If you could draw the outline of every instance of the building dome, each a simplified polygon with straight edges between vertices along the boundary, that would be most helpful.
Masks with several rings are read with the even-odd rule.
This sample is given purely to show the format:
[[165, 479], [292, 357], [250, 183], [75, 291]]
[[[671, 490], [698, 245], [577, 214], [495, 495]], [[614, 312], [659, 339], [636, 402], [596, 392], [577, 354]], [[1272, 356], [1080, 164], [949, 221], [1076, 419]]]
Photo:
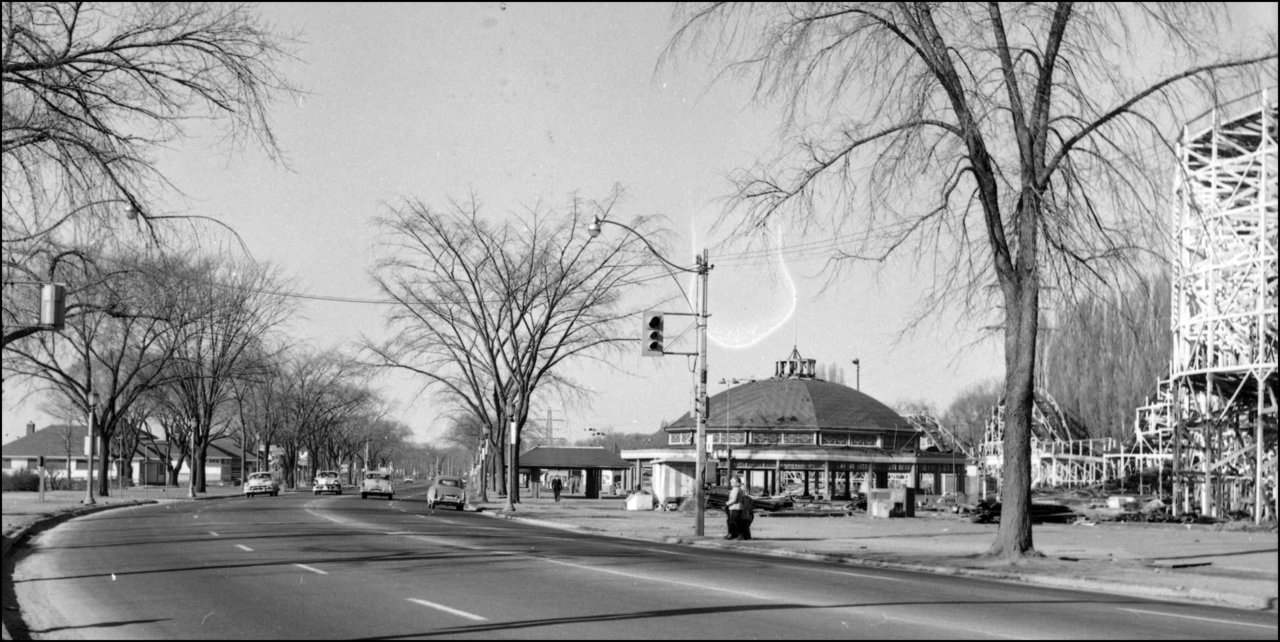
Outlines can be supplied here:
[[[816, 429], [832, 432], [850, 431], [882, 433], [900, 431], [914, 434], [915, 429], [906, 419], [884, 404], [870, 396], [841, 384], [818, 379], [815, 375], [815, 360], [802, 358], [794, 348], [788, 359], [777, 361], [774, 378], [745, 383], [710, 397], [707, 428], [713, 430], [800, 430], [812, 432]], [[665, 429], [670, 432], [685, 431], [697, 428], [691, 413], [687, 413]]]
[[[810, 378], [776, 378], [743, 384], [710, 397], [707, 429], [748, 429], [858, 431], [886, 431], [899, 430], [915, 432], [906, 419], [875, 398], [841, 384]], [[687, 430], [697, 427], [688, 412], [668, 427], [667, 431]]]

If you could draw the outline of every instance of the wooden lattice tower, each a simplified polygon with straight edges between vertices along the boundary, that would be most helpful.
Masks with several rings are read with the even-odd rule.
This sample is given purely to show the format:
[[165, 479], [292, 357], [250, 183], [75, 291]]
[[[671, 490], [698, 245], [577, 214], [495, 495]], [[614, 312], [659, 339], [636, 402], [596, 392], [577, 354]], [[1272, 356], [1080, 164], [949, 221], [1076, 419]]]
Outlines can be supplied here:
[[1186, 124], [1179, 146], [1181, 165], [1174, 184], [1174, 214], [1177, 237], [1172, 313], [1173, 334], [1171, 424], [1175, 427], [1174, 450], [1175, 511], [1217, 516], [1250, 509], [1259, 521], [1265, 505], [1274, 508], [1277, 356], [1277, 109], [1274, 88], [1219, 107]]

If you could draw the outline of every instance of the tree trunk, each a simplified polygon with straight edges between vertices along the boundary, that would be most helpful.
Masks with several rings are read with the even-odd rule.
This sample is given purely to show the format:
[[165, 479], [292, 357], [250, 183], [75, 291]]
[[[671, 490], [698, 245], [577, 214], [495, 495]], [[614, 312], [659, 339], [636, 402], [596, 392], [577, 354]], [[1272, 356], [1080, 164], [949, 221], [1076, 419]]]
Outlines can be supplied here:
[[98, 479], [96, 480], [98, 487], [97, 493], [99, 497], [108, 497], [110, 485], [108, 477], [108, 473], [110, 469], [110, 454], [108, 448], [109, 441], [107, 436], [99, 431], [95, 436], [98, 442], [97, 447], [98, 450], [96, 463], [98, 470]]
[[1004, 457], [1000, 523], [997, 537], [987, 555], [1011, 560], [1040, 555], [1034, 550], [1031, 523], [1031, 463], [1030, 443], [1034, 398], [1035, 347], [1038, 322], [1038, 288], [1033, 277], [1018, 284], [1006, 286], [1006, 328], [1005, 349], [1006, 372], [1003, 447]]

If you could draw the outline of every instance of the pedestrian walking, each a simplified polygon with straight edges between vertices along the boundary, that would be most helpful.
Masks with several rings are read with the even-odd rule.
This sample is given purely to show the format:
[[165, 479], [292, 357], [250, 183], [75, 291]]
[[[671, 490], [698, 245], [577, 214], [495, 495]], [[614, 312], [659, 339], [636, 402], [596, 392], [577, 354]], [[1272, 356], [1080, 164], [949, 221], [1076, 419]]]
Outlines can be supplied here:
[[554, 497], [554, 502], [559, 502], [561, 493], [563, 486], [562, 480], [558, 476], [553, 479], [551, 483], [551, 487], [553, 491]]

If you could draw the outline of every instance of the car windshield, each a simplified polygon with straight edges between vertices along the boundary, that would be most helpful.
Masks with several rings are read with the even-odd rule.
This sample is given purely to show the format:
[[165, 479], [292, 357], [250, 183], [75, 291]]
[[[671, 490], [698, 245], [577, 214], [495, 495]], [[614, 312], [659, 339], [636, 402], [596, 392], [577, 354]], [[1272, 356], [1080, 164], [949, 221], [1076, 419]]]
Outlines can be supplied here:
[[317, 478], [335, 478], [339, 475], [335, 472], [321, 472], [317, 474]]
[[439, 486], [452, 486], [456, 487], [460, 485], [457, 480], [449, 479], [442, 479], [437, 482]]
[[368, 473], [365, 478], [370, 480], [374, 480], [389, 479], [389, 475], [376, 473]]
[[272, 475], [269, 473], [255, 473], [250, 475], [251, 480], [259, 481], [270, 480]]

